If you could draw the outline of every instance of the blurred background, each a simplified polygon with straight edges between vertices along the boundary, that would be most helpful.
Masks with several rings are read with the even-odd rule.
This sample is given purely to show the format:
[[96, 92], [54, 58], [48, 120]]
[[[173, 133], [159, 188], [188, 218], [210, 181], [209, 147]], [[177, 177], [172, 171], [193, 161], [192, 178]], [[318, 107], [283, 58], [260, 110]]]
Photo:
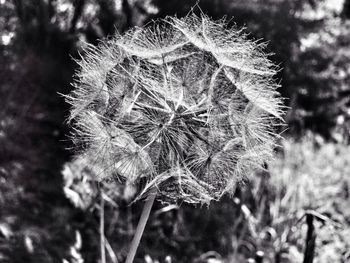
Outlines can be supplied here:
[[[181, 262], [212, 263], [235, 262], [350, 262], [350, 148], [349, 144], [350, 126], [350, 0], [344, 0], [82, 0], [0, 0], [0, 262], [25, 263], [57, 262], [66, 263], [124, 262], [128, 247], [141, 212], [141, 204], [129, 205], [133, 190], [110, 186], [98, 187], [89, 178], [89, 174], [80, 162], [70, 163], [72, 157], [69, 129], [65, 122], [69, 109], [60, 93], [67, 94], [72, 88], [70, 84], [77, 65], [74, 61], [87, 43], [97, 44], [99, 39], [145, 24], [150, 20], [170, 15], [185, 16], [194, 5], [212, 18], [219, 19], [225, 16], [234, 24], [246, 27], [252, 39], [263, 39], [269, 42], [268, 51], [273, 54], [270, 58], [282, 68], [277, 77], [281, 83], [280, 91], [289, 109], [285, 117], [288, 126], [275, 161], [264, 171], [258, 173], [238, 189], [233, 199], [228, 198], [212, 203], [211, 208], [155, 204], [135, 262], [160, 263]], [[103, 226], [105, 236], [100, 235]]]

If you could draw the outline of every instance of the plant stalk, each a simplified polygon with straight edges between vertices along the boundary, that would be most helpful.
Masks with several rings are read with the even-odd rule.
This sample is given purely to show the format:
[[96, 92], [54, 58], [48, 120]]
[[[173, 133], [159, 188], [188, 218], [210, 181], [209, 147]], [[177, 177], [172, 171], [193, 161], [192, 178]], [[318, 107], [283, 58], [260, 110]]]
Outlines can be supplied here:
[[155, 198], [157, 194], [156, 191], [152, 191], [150, 195], [148, 197], [144, 205], [141, 216], [139, 221], [129, 250], [125, 263], [133, 263], [134, 258], [142, 236], [146, 224], [150, 214], [151, 209], [153, 205]]
[[100, 196], [100, 245], [101, 259], [101, 263], [106, 263], [105, 246], [105, 240], [104, 231], [105, 233], [104, 226], [104, 200], [102, 191], [101, 189]]
[[307, 213], [306, 216], [306, 222], [308, 227], [307, 231], [307, 235], [305, 245], [305, 250], [303, 263], [312, 263], [314, 259], [315, 247], [316, 234], [315, 230], [314, 221], [314, 215], [310, 213]]

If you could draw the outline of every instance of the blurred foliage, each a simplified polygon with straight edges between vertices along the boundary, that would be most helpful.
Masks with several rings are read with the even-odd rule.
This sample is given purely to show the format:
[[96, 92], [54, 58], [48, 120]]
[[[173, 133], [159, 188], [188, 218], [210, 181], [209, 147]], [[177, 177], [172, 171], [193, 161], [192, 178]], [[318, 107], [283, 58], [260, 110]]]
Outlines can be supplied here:
[[[139, 262], [169, 262], [168, 254], [174, 262], [219, 262], [224, 260], [242, 262], [259, 250], [265, 251], [266, 262], [274, 262], [271, 258], [281, 258], [281, 262], [301, 261], [306, 230], [302, 219], [298, 221], [305, 211], [315, 211], [328, 218], [322, 225], [322, 219], [317, 226], [317, 262], [349, 262], [349, 182], [346, 173], [349, 167], [348, 148], [350, 108], [349, 71], [350, 65], [349, 0], [336, 9], [325, 0], [257, 0], [238, 1], [220, 0], [202, 0], [198, 4], [202, 11], [216, 19], [225, 15], [239, 25], [245, 25], [253, 38], [263, 38], [268, 41], [272, 59], [283, 67], [278, 76], [282, 83], [281, 91], [291, 109], [286, 117], [289, 127], [289, 134], [297, 138], [310, 130], [335, 143], [325, 142], [318, 136], [297, 141], [286, 141], [284, 153], [270, 168], [271, 174], [261, 175], [236, 194], [235, 203], [225, 200], [213, 204], [210, 209], [185, 206], [177, 207], [164, 207], [156, 205], [139, 252]], [[80, 186], [84, 173], [78, 173], [79, 169], [73, 166], [72, 171], [78, 177], [73, 180], [62, 177], [63, 164], [70, 159], [68, 133], [65, 121], [68, 106], [58, 93], [68, 93], [76, 65], [74, 61], [85, 42], [93, 43], [117, 31], [122, 32], [135, 25], [142, 25], [151, 19], [174, 14], [184, 16], [197, 1], [187, 0], [148, 1], [144, 0], [41, 0], [34, 1], [14, 0], [0, 0], [0, 11], [0, 129], [0, 262], [97, 262], [99, 258], [99, 204], [101, 189], [105, 196], [105, 219], [107, 240], [115, 255], [107, 248], [108, 261], [122, 260], [138, 218], [141, 204], [127, 205], [133, 189], [117, 190], [101, 188], [88, 180]], [[89, 197], [81, 199], [73, 191]], [[76, 199], [72, 204], [64, 195]]]
[[252, 186], [247, 187], [252, 194], [254, 201], [250, 206], [256, 219], [254, 227], [255, 232], [254, 241], [272, 263], [278, 253], [282, 262], [301, 262], [303, 258], [305, 233], [306, 233], [305, 214], [312, 213], [316, 219], [316, 253], [315, 262], [348, 262], [350, 245], [346, 237], [350, 234], [349, 193], [350, 179], [347, 173], [350, 164], [350, 160], [346, 154], [349, 150], [349, 146], [325, 142], [321, 137], [309, 134], [299, 141], [289, 139], [283, 142], [283, 150], [269, 168], [268, 178], [257, 177], [253, 180]]
[[[304, 255], [304, 248], [306, 229], [305, 214], [312, 214], [316, 219], [316, 251], [315, 262], [347, 262], [350, 258], [350, 243], [347, 237], [350, 233], [350, 179], [347, 173], [350, 161], [346, 154], [349, 150], [349, 146], [325, 142], [321, 137], [310, 134], [299, 141], [289, 139], [283, 142], [283, 150], [269, 168], [269, 172], [265, 171], [259, 174], [237, 192], [233, 201], [226, 197], [220, 202], [213, 202], [210, 208], [172, 205], [163, 207], [158, 203], [154, 208], [145, 233], [139, 255], [148, 255], [145, 260], [150, 257], [161, 262], [168, 256], [175, 262], [209, 262], [209, 258], [214, 258], [219, 262], [243, 262], [260, 251], [264, 252], [264, 262], [302, 262]], [[135, 192], [131, 189], [116, 185], [111, 188], [111, 183], [102, 184], [97, 189], [93, 179], [92, 172], [87, 170], [86, 161], [79, 159], [66, 165], [64, 171], [66, 195], [75, 205], [93, 213], [95, 209], [101, 209], [98, 202], [89, 193], [93, 192], [96, 198], [101, 190], [106, 203], [106, 212], [115, 220], [106, 220], [106, 227], [113, 230], [105, 234], [115, 249], [116, 258], [122, 262], [127, 248], [126, 240], [130, 240], [143, 204], [134, 205], [125, 210], [123, 203], [129, 203]], [[141, 256], [137, 262], [143, 262]]]

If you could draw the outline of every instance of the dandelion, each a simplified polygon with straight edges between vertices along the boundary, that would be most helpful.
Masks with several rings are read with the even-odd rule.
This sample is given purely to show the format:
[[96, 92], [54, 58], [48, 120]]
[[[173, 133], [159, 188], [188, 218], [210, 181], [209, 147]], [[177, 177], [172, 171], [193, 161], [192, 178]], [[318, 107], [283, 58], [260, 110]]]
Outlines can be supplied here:
[[[118, 178], [122, 183], [140, 185], [139, 197], [148, 199], [136, 235], [140, 238], [154, 199], [169, 203], [186, 202], [190, 203], [209, 204], [211, 200], [217, 200], [226, 193], [232, 193], [239, 182], [245, 180], [254, 170], [272, 157], [276, 139], [276, 126], [280, 125], [283, 113], [283, 103], [277, 91], [278, 85], [273, 77], [278, 69], [263, 52], [264, 44], [251, 40], [240, 30], [228, 27], [224, 20], [213, 21], [204, 15], [198, 16], [191, 14], [182, 19], [171, 17], [153, 23], [144, 28], [137, 28], [102, 42], [96, 47], [89, 45], [79, 62], [80, 68], [76, 74], [75, 88], [67, 98], [72, 107], [70, 116], [74, 129], [74, 140], [80, 149], [79, 153], [88, 157], [92, 166], [99, 167], [98, 178]], [[132, 262], [134, 255], [129, 254], [127, 262]], [[139, 241], [132, 245], [137, 247]]]

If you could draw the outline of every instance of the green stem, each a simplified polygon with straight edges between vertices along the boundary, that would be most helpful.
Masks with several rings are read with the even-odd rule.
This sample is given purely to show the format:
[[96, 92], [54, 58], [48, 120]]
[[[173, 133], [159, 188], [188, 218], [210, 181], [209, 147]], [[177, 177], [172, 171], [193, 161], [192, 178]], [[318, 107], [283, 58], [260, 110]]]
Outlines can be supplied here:
[[125, 263], [133, 263], [134, 258], [142, 236], [146, 224], [150, 214], [151, 209], [153, 205], [156, 195], [156, 191], [153, 191], [148, 197], [143, 208], [141, 216], [137, 226], [136, 231], [133, 238]]

